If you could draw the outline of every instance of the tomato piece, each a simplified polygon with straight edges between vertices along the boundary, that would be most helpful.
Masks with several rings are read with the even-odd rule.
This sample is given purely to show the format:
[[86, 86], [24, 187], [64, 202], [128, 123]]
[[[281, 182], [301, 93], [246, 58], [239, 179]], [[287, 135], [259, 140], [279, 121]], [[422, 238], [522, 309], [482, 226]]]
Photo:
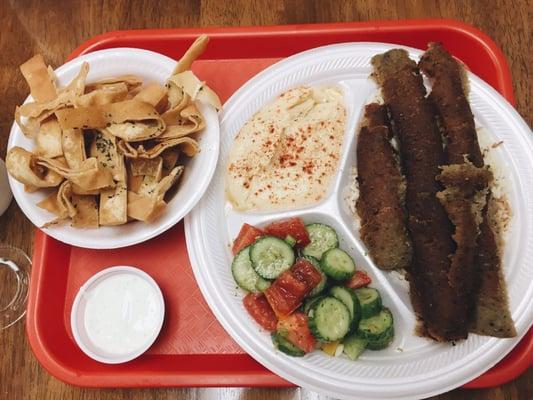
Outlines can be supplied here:
[[272, 332], [276, 330], [277, 326], [278, 319], [272, 308], [266, 298], [262, 293], [250, 293], [243, 298], [243, 303], [247, 311], [258, 324], [265, 329]]
[[283, 317], [288, 315], [301, 305], [302, 298], [297, 297], [286, 289], [277, 283], [277, 279], [270, 287], [265, 290], [264, 294], [267, 300], [274, 312], [278, 317]]
[[308, 316], [301, 312], [296, 312], [284, 318], [279, 320], [277, 328], [280, 333], [290, 342], [305, 352], [311, 352], [315, 349], [316, 340], [312, 334], [308, 326]]
[[322, 277], [320, 273], [311, 263], [304, 259], [297, 261], [291, 269], [282, 273], [264, 293], [271, 306], [278, 317], [283, 317], [293, 312], [302, 302], [305, 296], [321, 281]]
[[296, 278], [306, 283], [309, 292], [314, 288], [320, 283], [322, 279], [322, 275], [312, 263], [304, 258], [299, 258], [296, 262], [290, 271]]
[[296, 217], [280, 221], [274, 222], [269, 225], [265, 228], [265, 232], [269, 235], [275, 236], [284, 239], [288, 236], [293, 237], [296, 241], [296, 247], [304, 247], [310, 243], [310, 239], [306, 228], [304, 222], [299, 218]]
[[264, 232], [261, 230], [251, 225], [245, 223], [242, 227], [238, 235], [234, 241], [232, 251], [235, 256], [239, 251], [252, 244], [256, 241], [258, 237], [264, 236]]
[[362, 271], [356, 271], [350, 279], [345, 282], [346, 286], [352, 289], [355, 289], [363, 287], [369, 285], [372, 281], [370, 277], [368, 276], [366, 272]]
[[291, 269], [282, 273], [276, 280], [273, 284], [280, 286], [288, 292], [290, 293], [301, 302], [311, 289], [310, 290], [307, 282], [300, 279], [295, 276]]

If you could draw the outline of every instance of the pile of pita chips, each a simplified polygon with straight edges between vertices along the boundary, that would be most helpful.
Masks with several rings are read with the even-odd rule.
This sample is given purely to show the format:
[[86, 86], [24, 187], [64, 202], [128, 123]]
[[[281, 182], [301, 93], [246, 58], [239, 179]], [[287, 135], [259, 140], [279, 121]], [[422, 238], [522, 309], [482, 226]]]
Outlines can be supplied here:
[[201, 35], [178, 62], [174, 71], [164, 86], [152, 83], [144, 85], [140, 78], [130, 75], [87, 83], [89, 64], [84, 63], [75, 79], [64, 88], [59, 88], [53, 71], [38, 54], [20, 66], [21, 71], [29, 86], [34, 101], [16, 108], [15, 119], [24, 135], [34, 140], [35, 148], [32, 153], [18, 146], [10, 149], [5, 160], [10, 175], [23, 184], [28, 192], [45, 189], [52, 193], [37, 205], [53, 214], [57, 217], [45, 226], [67, 221], [77, 228], [96, 228], [100, 226], [121, 225], [133, 220], [152, 222], [158, 218], [167, 205], [165, 198], [169, 191], [179, 180], [185, 168], [180, 163], [184, 157], [193, 157], [199, 152], [199, 144], [192, 135], [205, 128], [205, 120], [197, 105], [198, 100], [220, 109], [220, 100], [214, 92], [194, 75], [190, 69], [193, 61], [203, 53], [208, 43], [207, 36]]

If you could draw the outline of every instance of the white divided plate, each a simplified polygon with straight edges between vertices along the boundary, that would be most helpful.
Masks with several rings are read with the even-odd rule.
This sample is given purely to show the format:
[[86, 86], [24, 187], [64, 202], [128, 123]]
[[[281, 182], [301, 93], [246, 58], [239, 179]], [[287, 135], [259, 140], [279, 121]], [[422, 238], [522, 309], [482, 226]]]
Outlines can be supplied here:
[[[217, 111], [209, 105], [198, 104], [206, 120], [206, 128], [196, 136], [200, 146], [199, 154], [187, 161], [184, 173], [180, 179], [178, 191], [169, 203], [164, 212], [155, 223], [131, 222], [122, 226], [102, 227], [95, 229], [78, 229], [65, 224], [49, 227], [43, 231], [58, 240], [71, 245], [88, 248], [107, 249], [125, 247], [145, 241], [162, 233], [178, 223], [197, 203], [207, 188], [215, 170], [218, 157], [220, 137]], [[155, 82], [164, 84], [171, 74], [176, 64], [175, 60], [158, 53], [140, 49], [126, 48], [115, 48], [90, 53], [76, 58], [55, 70], [60, 87], [66, 85], [77, 75], [83, 62], [88, 62], [90, 67], [87, 81], [91, 82], [100, 79], [117, 76], [131, 74], [141, 77], [144, 83]], [[33, 193], [26, 193], [22, 184], [9, 176], [10, 185], [14, 196], [21, 209], [34, 225], [39, 227], [54, 219], [54, 216], [35, 205], [49, 194], [51, 190], [39, 190]], [[12, 127], [8, 144], [8, 148], [19, 146], [31, 151], [34, 147], [33, 140], [25, 137], [15, 122]], [[31, 95], [24, 102], [32, 101]]]
[[[380, 271], [366, 255], [351, 214], [343, 199], [351, 178], [350, 170], [355, 164], [355, 133], [365, 104], [375, 99], [379, 88], [368, 78], [371, 71], [370, 60], [372, 56], [401, 46], [375, 43], [355, 43], [322, 47], [299, 54], [275, 64], [252, 79], [233, 95], [225, 105], [221, 125], [222, 138], [221, 152], [216, 175], [202, 200], [186, 219], [186, 238], [194, 273], [204, 296], [217, 318], [229, 333], [251, 356], [280, 376], [305, 388], [340, 398], [371, 399], [408, 399], [429, 397], [455, 388], [482, 374], [506, 355], [527, 331], [533, 320], [533, 174], [533, 137], [531, 131], [515, 110], [493, 89], [470, 73], [471, 91], [470, 99], [477, 122], [486, 130], [484, 143], [504, 142], [491, 151], [491, 159], [499, 160], [496, 169], [504, 172], [509, 201], [514, 213], [504, 255], [504, 269], [509, 291], [512, 314], [519, 334], [517, 338], [504, 340], [474, 335], [456, 345], [439, 344], [414, 335], [415, 320], [408, 296], [408, 285], [397, 274]], [[342, 357], [332, 358], [317, 350], [301, 358], [291, 358], [274, 349], [269, 334], [261, 330], [247, 314], [242, 304], [243, 291], [237, 289], [230, 271], [231, 255], [230, 244], [244, 222], [260, 225], [291, 216], [302, 216], [306, 223], [316, 221], [331, 225], [339, 234], [341, 247], [353, 256], [358, 267], [367, 271], [382, 294], [384, 304], [391, 308], [394, 315], [396, 336], [391, 346], [383, 351], [366, 351], [356, 363]], [[232, 210], [224, 195], [224, 181], [227, 159], [233, 139], [243, 125], [253, 114], [279, 94], [293, 86], [335, 84], [343, 88], [348, 114], [341, 166], [327, 198], [315, 206], [278, 213], [239, 213]], [[418, 59], [423, 52], [407, 48], [413, 58]]]

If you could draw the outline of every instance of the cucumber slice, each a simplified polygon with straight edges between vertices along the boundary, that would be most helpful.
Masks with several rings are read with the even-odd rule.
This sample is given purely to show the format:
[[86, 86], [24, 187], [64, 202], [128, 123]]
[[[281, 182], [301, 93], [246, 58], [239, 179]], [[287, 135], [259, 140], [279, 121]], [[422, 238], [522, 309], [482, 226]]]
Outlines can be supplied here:
[[343, 351], [351, 360], [355, 360], [359, 358], [359, 357], [364, 351], [367, 347], [368, 341], [356, 334], [352, 334], [344, 339], [343, 343], [344, 347], [343, 346]]
[[350, 313], [351, 319], [351, 328], [353, 329], [357, 327], [361, 318], [361, 307], [358, 299], [353, 290], [342, 286], [334, 286], [329, 290], [330, 295], [341, 301], [348, 309]]
[[339, 300], [333, 297], [328, 296], [316, 302], [308, 313], [309, 319], [309, 327], [317, 339], [326, 342], [332, 342], [340, 340], [350, 331], [351, 318], [350, 313], [347, 307]]
[[315, 304], [320, 300], [324, 298], [326, 296], [315, 296], [317, 297], [312, 297], [306, 300], [304, 304], [303, 311], [305, 314], [309, 314], [308, 313], [313, 306]]
[[260, 238], [251, 246], [250, 253], [250, 258], [254, 269], [263, 279], [275, 279], [283, 272], [288, 269], [294, 264], [295, 256], [292, 247], [283, 240], [276, 237], [268, 236]]
[[283, 335], [278, 332], [272, 333], [272, 340], [276, 348], [282, 352], [290, 356], [297, 357], [301, 357], [305, 355], [305, 352], [287, 340]]
[[352, 258], [344, 251], [338, 248], [333, 248], [324, 253], [320, 262], [323, 271], [330, 277], [336, 280], [345, 280], [350, 278], [355, 273], [355, 264]]
[[250, 253], [250, 245], [238, 253], [233, 260], [231, 268], [234, 279], [239, 286], [243, 289], [252, 292], [261, 292], [270, 286], [270, 282], [264, 279], [256, 273], [252, 266], [249, 253]]
[[302, 255], [315, 257], [316, 259], [320, 260], [322, 256], [327, 250], [338, 247], [339, 242], [338, 237], [334, 229], [327, 225], [318, 223], [314, 223], [306, 226], [311, 242], [302, 251]]
[[364, 288], [355, 289], [355, 293], [359, 301], [361, 308], [362, 318], [368, 318], [376, 314], [381, 310], [382, 306], [382, 302], [380, 294], [378, 290], [373, 288], [364, 287]]
[[327, 284], [327, 277], [325, 273], [323, 272], [319, 261], [315, 258], [311, 256], [303, 256], [305, 259], [312, 263], [315, 267], [320, 273], [322, 277], [322, 279], [318, 285], [313, 288], [309, 295], [311, 297], [317, 296], [319, 294], [324, 290]]
[[384, 334], [379, 340], [368, 341], [367, 348], [370, 350], [378, 351], [376, 350], [382, 350], [386, 348], [390, 345], [394, 338], [394, 328], [391, 326]]
[[389, 309], [383, 308], [379, 313], [369, 318], [363, 319], [359, 322], [358, 335], [369, 341], [367, 347], [372, 350], [379, 350], [385, 348], [391, 343], [394, 337], [393, 316]]

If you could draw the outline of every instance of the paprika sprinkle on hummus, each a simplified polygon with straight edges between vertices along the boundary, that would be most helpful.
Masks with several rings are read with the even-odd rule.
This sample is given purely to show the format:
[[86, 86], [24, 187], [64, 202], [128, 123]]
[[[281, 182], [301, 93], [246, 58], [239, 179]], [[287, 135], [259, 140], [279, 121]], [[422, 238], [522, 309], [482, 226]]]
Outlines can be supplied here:
[[327, 193], [332, 179], [336, 172], [340, 160], [346, 120], [346, 110], [343, 103], [343, 93], [336, 87], [298, 87], [290, 90], [280, 95], [272, 102], [259, 111], [245, 124], [237, 135], [230, 153], [226, 177], [226, 194], [235, 209], [242, 211], [268, 211], [307, 206], [321, 201]]

